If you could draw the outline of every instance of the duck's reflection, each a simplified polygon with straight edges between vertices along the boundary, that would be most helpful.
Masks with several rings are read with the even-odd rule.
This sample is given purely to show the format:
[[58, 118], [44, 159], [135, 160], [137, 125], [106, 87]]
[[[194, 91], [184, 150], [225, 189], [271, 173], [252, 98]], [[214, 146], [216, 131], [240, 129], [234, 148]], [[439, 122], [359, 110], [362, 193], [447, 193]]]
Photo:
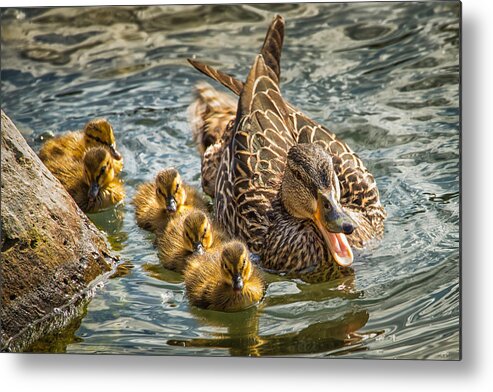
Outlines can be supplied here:
[[[352, 299], [361, 295], [354, 291], [354, 275], [332, 283], [313, 285], [298, 285], [300, 289], [298, 293], [279, 296], [268, 296], [258, 308], [250, 308], [243, 312], [233, 313], [213, 312], [191, 308], [191, 312], [204, 328], [213, 327], [210, 338], [198, 338], [187, 340], [169, 340], [167, 344], [185, 347], [226, 349], [231, 356], [288, 356], [325, 353], [329, 354], [344, 348], [355, 350], [362, 349], [360, 343], [369, 334], [361, 334], [357, 332], [365, 326], [369, 318], [369, 314], [366, 310], [351, 308], [336, 311], [322, 308], [317, 315], [317, 320], [307, 326], [294, 331], [291, 324], [289, 332], [284, 333], [276, 331], [283, 327], [275, 324], [275, 308], [293, 303], [301, 303], [305, 301], [326, 301], [337, 298]], [[318, 321], [323, 317], [327, 321]], [[263, 324], [266, 331], [262, 331]], [[328, 313], [326, 318], [323, 313]]]
[[123, 230], [125, 210], [123, 204], [119, 204], [114, 207], [95, 214], [88, 214], [88, 216], [98, 229], [104, 231], [113, 251], [117, 252], [122, 251], [123, 245], [128, 239], [128, 233]]

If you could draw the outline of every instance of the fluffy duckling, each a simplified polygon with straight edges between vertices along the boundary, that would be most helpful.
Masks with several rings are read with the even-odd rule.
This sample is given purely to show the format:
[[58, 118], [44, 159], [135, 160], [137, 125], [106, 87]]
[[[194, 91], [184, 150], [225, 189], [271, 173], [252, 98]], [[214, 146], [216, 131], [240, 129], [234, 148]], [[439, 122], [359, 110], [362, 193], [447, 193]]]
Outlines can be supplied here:
[[189, 261], [184, 271], [185, 284], [187, 295], [191, 304], [206, 309], [222, 311], [239, 311], [254, 305], [262, 300], [265, 293], [266, 285], [259, 271], [252, 263], [249, 257], [247, 249], [244, 244], [238, 241], [233, 241], [228, 243], [218, 251], [198, 256], [193, 256]]
[[169, 225], [159, 236], [157, 240], [158, 255], [161, 262], [165, 268], [181, 272], [184, 270], [188, 261], [192, 255], [202, 255], [207, 252], [220, 245], [223, 238], [222, 234], [212, 226], [209, 219], [205, 213], [199, 210], [194, 210], [187, 215], [183, 215], [175, 221], [173, 225]]
[[201, 174], [203, 191], [209, 196], [214, 197], [215, 181], [217, 170], [222, 155], [222, 151], [226, 142], [223, 138], [228, 136], [229, 129], [232, 129], [235, 116], [237, 103], [230, 96], [218, 91], [208, 84], [202, 82], [197, 85], [195, 89], [195, 99], [190, 106], [188, 110], [189, 118], [192, 130], [192, 137], [202, 158], [201, 163]]
[[182, 182], [181, 177], [175, 168], [168, 168], [160, 171], [157, 175], [154, 183], [145, 183], [140, 185], [133, 200], [135, 207], [135, 214], [137, 223], [141, 228], [155, 233], [160, 232], [165, 229], [170, 221], [174, 220], [196, 208], [203, 211], [207, 211], [206, 203], [194, 188]]
[[224, 93], [218, 91], [204, 81], [195, 87], [195, 99], [188, 109], [188, 113], [192, 131], [192, 137], [201, 156], [203, 156], [208, 147], [214, 144], [220, 140], [229, 122], [234, 120], [236, 112], [237, 103], [232, 97]]
[[117, 174], [122, 170], [123, 166], [122, 156], [116, 148], [116, 143], [113, 129], [110, 123], [105, 119], [100, 118], [92, 120], [87, 123], [82, 131], [69, 132], [46, 141], [40, 150], [39, 155], [42, 161], [46, 163], [54, 160], [58, 160], [65, 156], [77, 159], [82, 159], [84, 155], [90, 148], [97, 147], [104, 147], [109, 151], [114, 160], [114, 168]]
[[93, 213], [103, 210], [112, 206], [123, 200], [125, 195], [122, 182], [116, 175], [114, 165], [114, 161], [108, 150], [102, 147], [97, 147], [89, 150], [84, 154], [83, 159], [77, 159], [66, 157], [57, 161], [55, 165], [49, 163], [47, 166], [60, 181], [74, 199], [80, 208], [85, 212]]

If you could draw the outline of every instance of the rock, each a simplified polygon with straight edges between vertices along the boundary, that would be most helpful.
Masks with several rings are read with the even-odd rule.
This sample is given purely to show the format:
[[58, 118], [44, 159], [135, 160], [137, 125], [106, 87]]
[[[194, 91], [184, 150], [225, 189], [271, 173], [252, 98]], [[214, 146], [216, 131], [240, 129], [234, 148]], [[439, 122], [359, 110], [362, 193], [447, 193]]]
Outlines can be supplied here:
[[81, 313], [80, 308], [92, 293], [100, 275], [112, 270], [117, 260], [110, 253], [103, 235], [86, 217], [60, 183], [48, 170], [29, 146], [6, 114], [1, 111], [1, 274], [0, 347], [1, 351], [21, 351], [46, 334], [54, 332], [70, 324]]

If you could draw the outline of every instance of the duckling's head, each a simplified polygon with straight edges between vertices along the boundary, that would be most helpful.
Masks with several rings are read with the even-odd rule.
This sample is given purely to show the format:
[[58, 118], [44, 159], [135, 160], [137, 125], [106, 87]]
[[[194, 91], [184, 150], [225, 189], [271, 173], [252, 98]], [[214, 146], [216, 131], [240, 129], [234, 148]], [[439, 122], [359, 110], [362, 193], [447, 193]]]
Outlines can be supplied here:
[[84, 181], [89, 187], [88, 196], [89, 202], [94, 202], [99, 194], [99, 192], [107, 187], [110, 182], [114, 180], [115, 175], [112, 156], [110, 154], [104, 147], [95, 147], [88, 150], [84, 156], [83, 163], [84, 161]]
[[156, 177], [156, 194], [158, 202], [170, 212], [173, 213], [177, 211], [186, 201], [186, 191], [184, 187], [180, 176], [178, 172], [175, 168], [168, 168], [159, 172]]
[[122, 160], [122, 155], [116, 150], [116, 143], [112, 126], [110, 124], [106, 119], [94, 119], [87, 123], [84, 129], [84, 133], [86, 140], [89, 143], [87, 144], [96, 146], [101, 144], [107, 146], [113, 158], [117, 160]]
[[185, 218], [184, 225], [184, 234], [183, 232], [185, 246], [187, 250], [196, 254], [205, 254], [203, 253], [212, 247], [213, 237], [209, 220], [206, 214], [201, 211], [197, 210], [192, 212]]
[[346, 237], [354, 231], [355, 223], [340, 206], [340, 184], [334, 169], [331, 156], [320, 146], [313, 144], [300, 144], [292, 147], [288, 152], [287, 163], [281, 187], [281, 201], [286, 210], [295, 218], [312, 220], [321, 232], [334, 260], [341, 266], [350, 266], [353, 260], [353, 254]]
[[244, 244], [238, 241], [233, 241], [224, 246], [221, 256], [221, 262], [222, 280], [236, 292], [241, 292], [244, 286], [244, 283], [249, 280], [252, 274], [252, 264], [249, 258], [247, 250]]

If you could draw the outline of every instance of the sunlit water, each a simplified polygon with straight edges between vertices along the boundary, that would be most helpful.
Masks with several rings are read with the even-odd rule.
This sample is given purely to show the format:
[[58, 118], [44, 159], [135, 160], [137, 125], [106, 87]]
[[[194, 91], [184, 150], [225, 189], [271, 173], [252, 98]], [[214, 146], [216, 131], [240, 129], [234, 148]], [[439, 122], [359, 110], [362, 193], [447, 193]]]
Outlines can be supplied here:
[[[41, 345], [37, 349], [75, 353], [110, 353], [204, 355], [291, 355], [383, 358], [458, 359], [459, 349], [459, 4], [419, 3], [358, 3], [352, 4], [253, 6], [187, 6], [3, 10], [2, 19], [2, 106], [36, 151], [46, 131], [61, 132], [82, 127], [88, 119], [104, 116], [112, 122], [125, 163], [124, 176], [127, 199], [122, 209], [91, 216], [128, 267], [104, 285], [89, 305], [85, 317], [55, 343]], [[163, 167], [175, 165], [190, 184], [200, 185], [200, 160], [192, 141], [186, 114], [195, 82], [205, 79], [185, 62], [187, 57], [196, 56], [243, 78], [260, 47], [268, 25], [275, 13], [283, 14], [287, 22], [282, 64], [282, 91], [286, 98], [334, 131], [359, 154], [376, 177], [388, 215], [384, 241], [356, 254], [354, 280], [312, 285], [273, 276], [263, 305], [235, 315], [196, 310], [187, 303], [181, 276], [156, 267], [158, 261], [151, 236], [136, 226], [130, 201], [139, 182], [148, 181]]]

